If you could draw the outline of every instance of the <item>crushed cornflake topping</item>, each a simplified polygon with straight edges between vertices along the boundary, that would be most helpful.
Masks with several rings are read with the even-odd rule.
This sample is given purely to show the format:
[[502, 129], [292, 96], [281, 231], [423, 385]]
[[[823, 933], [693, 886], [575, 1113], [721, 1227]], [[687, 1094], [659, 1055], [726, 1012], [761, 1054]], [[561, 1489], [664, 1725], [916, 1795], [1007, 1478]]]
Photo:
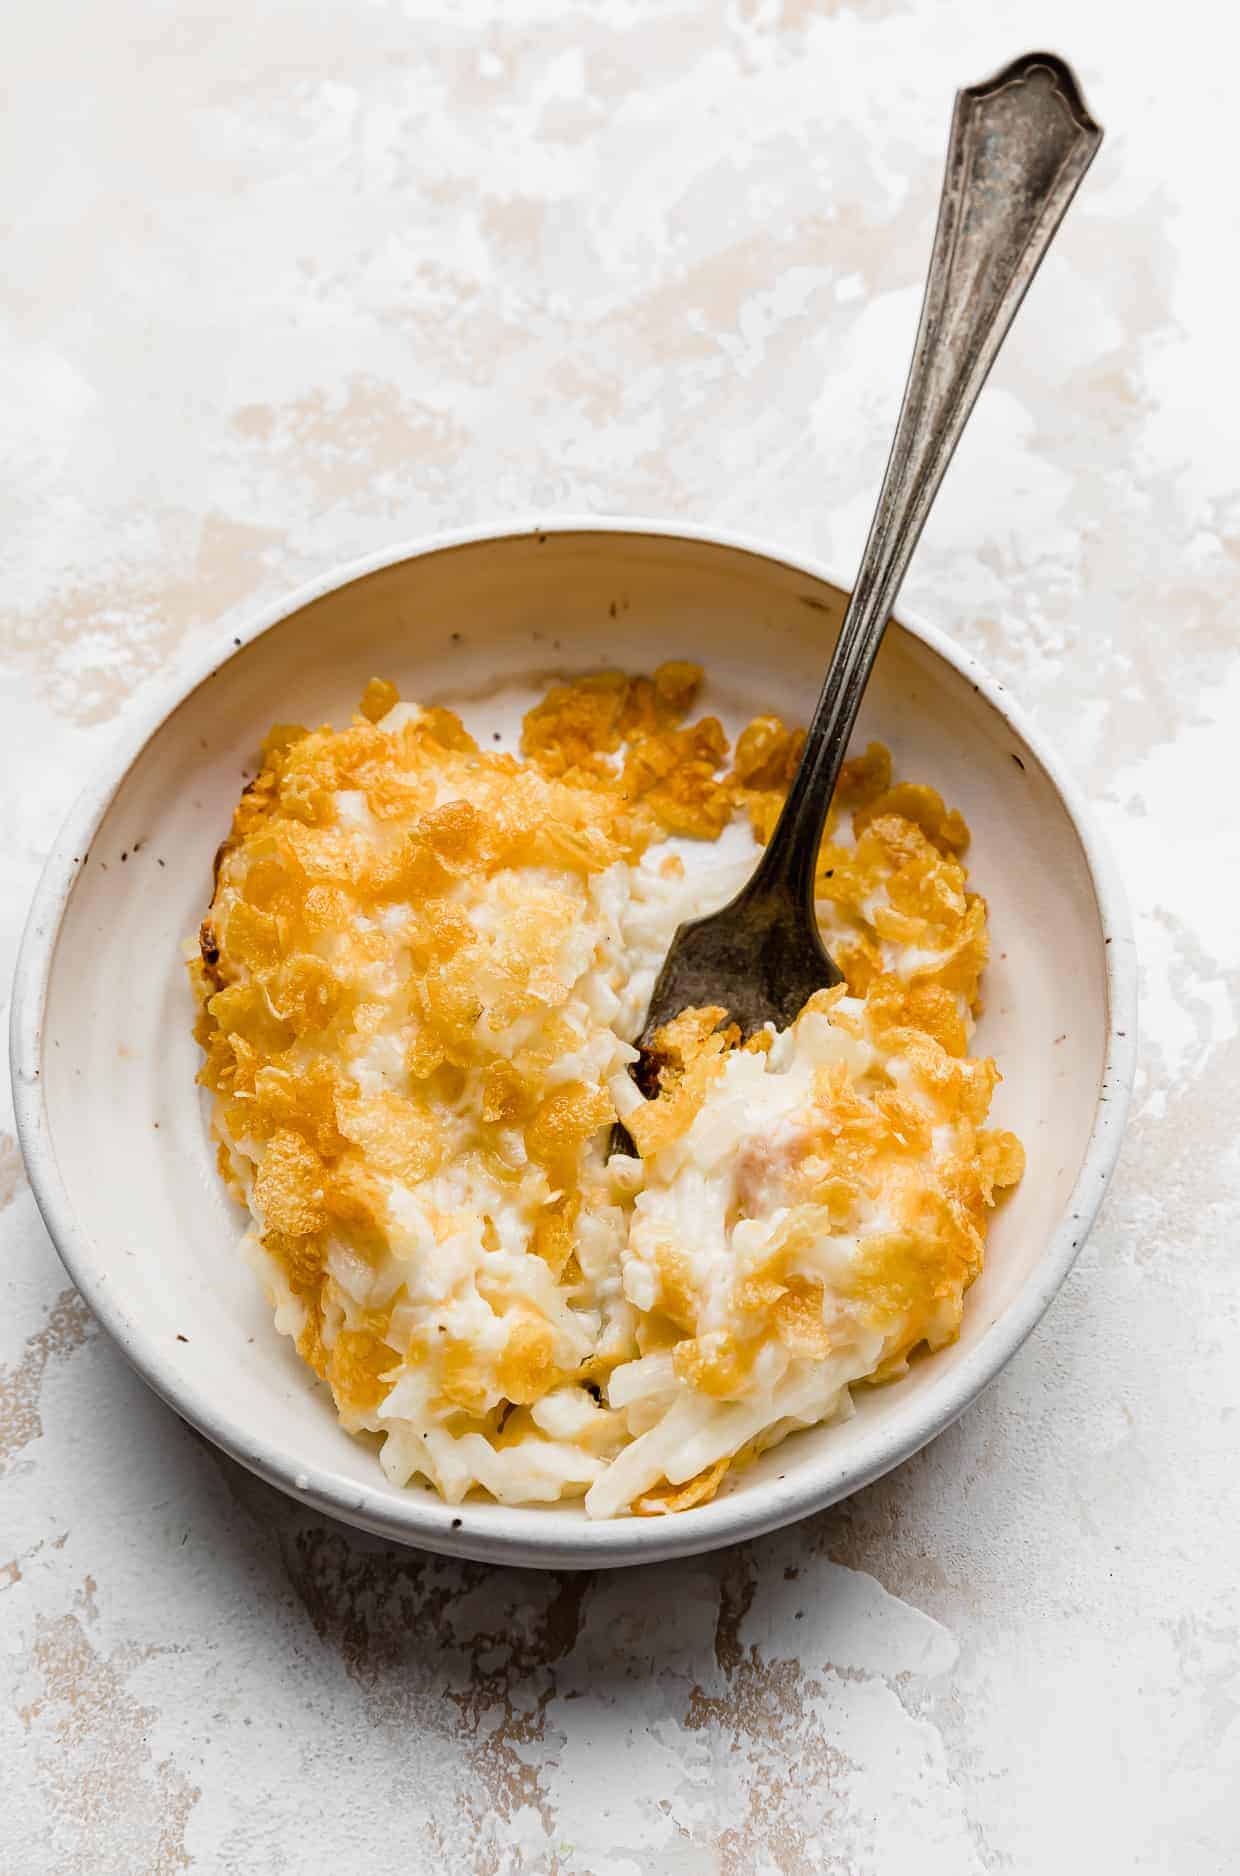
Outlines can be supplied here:
[[[877, 743], [845, 764], [818, 860], [819, 920], [847, 982], [812, 999], [790, 1030], [742, 1039], [721, 1008], [685, 1012], [659, 1035], [660, 1087], [644, 1101], [627, 1075], [650, 990], [677, 923], [726, 900], [752, 868], [754, 847], [702, 874], [685, 844], [770, 838], [804, 738], [763, 714], [730, 745], [715, 716], [689, 721], [703, 681], [700, 668], [677, 660], [642, 678], [607, 671], [554, 686], [525, 719], [521, 757], [480, 749], [452, 711], [402, 704], [392, 683], [373, 677], [349, 728], [276, 726], [217, 860], [216, 888], [191, 966], [222, 1177], [254, 1219], [246, 1241], [283, 1331], [330, 1388], [344, 1427], [383, 1435], [382, 1465], [396, 1483], [423, 1478], [454, 1503], [473, 1490], [513, 1504], [584, 1496], [591, 1516], [672, 1514], [706, 1502], [735, 1469], [796, 1428], [847, 1413], [851, 1386], [901, 1375], [917, 1347], [939, 1348], [959, 1331], [965, 1292], [982, 1267], [988, 1211], [1024, 1171], [1020, 1142], [985, 1125], [997, 1069], [967, 1054], [987, 947], [985, 903], [966, 886], [967, 826], [930, 786], [894, 781], [889, 753]], [[608, 1157], [609, 1131], [619, 1111], [643, 1157]]]

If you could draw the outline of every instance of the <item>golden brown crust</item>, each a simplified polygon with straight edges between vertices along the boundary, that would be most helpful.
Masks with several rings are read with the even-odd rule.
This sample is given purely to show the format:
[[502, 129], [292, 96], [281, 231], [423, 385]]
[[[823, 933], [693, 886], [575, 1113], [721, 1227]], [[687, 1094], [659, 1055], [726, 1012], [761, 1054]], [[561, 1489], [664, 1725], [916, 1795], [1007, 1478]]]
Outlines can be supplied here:
[[[730, 749], [717, 718], [686, 722], [702, 687], [699, 667], [673, 660], [645, 678], [605, 672], [555, 686], [525, 720], [522, 760], [480, 749], [450, 710], [419, 710], [392, 728], [395, 686], [372, 678], [347, 729], [277, 725], [217, 856], [215, 889], [190, 969], [224, 1178], [255, 1210], [263, 1249], [299, 1312], [298, 1352], [329, 1383], [346, 1426], [374, 1426], [392, 1374], [423, 1364], [454, 1427], [511, 1442], [531, 1426], [525, 1410], [568, 1378], [549, 1319], [526, 1299], [500, 1290], [486, 1297], [503, 1329], [489, 1355], [454, 1330], [423, 1346], [396, 1333], [392, 1293], [344, 1320], [333, 1256], [378, 1271], [396, 1231], [392, 1189], [422, 1189], [454, 1161], [453, 1115], [477, 1095], [475, 1152], [494, 1181], [543, 1176], [545, 1197], [527, 1243], [565, 1299], [583, 1283], [580, 1233], [587, 1164], [615, 1114], [604, 1080], [554, 1073], [575, 1039], [553, 1014], [528, 1046], [501, 1050], [486, 1039], [554, 1006], [558, 956], [580, 916], [580, 890], [666, 834], [714, 839], [739, 810], [769, 837], [804, 741], [772, 715], [755, 718]], [[814, 1003], [906, 1061], [912, 1086], [862, 1098], [842, 1072], [817, 1084], [814, 1174], [802, 1199], [817, 1228], [847, 1229], [879, 1187], [903, 1194], [897, 1228], [869, 1241], [856, 1279], [877, 1309], [924, 1297], [913, 1341], [943, 1337], [981, 1260], [986, 1208], [1024, 1168], [1018, 1141], [982, 1128], [996, 1071], [967, 1057], [967, 1020], [986, 955], [985, 904], [968, 889], [962, 859], [969, 830], [930, 787], [893, 782], [889, 753], [877, 743], [845, 765], [819, 860], [819, 890], [835, 921], [829, 941], [864, 1015], [844, 1019], [839, 988]], [[710, 1397], [735, 1395], [768, 1336], [797, 1357], [821, 1358], [832, 1347], [821, 1288], [795, 1275], [796, 1220], [777, 1255], [749, 1281], [744, 1334], [695, 1334], [699, 1304], [682, 1247], [669, 1243], [659, 1262], [660, 1297], [628, 1345], [627, 1356], [671, 1346], [680, 1378]], [[687, 1012], [659, 1035], [660, 1091], [628, 1121], [642, 1156], [654, 1156], [684, 1137], [740, 1040], [720, 1009]], [[913, 1176], [928, 1154], [926, 1103], [962, 1126], [969, 1141], [930, 1193]], [[637, 1508], [647, 1515], [705, 1502], [727, 1470], [726, 1460], [683, 1486], [646, 1494]], [[395, 1047], [395, 1084], [375, 1088], [364, 1067], [373, 1048]], [[618, 1345], [606, 1359], [586, 1357], [577, 1377], [602, 1375], [627, 1353]], [[447, 1244], [463, 1216], [449, 1208], [433, 1217], [436, 1241]], [[479, 925], [479, 885], [503, 917]], [[912, 946], [922, 961], [911, 973], [892, 966]], [[897, 1348], [883, 1366], [897, 1372], [908, 1348]], [[678, 855], [665, 856], [666, 876], [683, 871]], [[501, 1241], [488, 1217], [486, 1248]]]

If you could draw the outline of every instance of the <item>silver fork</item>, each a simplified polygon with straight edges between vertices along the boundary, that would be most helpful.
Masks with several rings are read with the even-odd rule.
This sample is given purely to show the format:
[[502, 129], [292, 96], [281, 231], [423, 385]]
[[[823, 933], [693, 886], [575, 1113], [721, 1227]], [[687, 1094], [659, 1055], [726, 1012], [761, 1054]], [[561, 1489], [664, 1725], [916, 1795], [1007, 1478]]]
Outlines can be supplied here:
[[[1024, 294], [1103, 138], [1069, 66], [1055, 55], [1031, 52], [956, 98], [938, 219], [918, 333], [893, 445], [856, 582], [810, 725], [803, 754], [778, 823], [754, 873], [739, 894], [720, 911], [679, 926], [657, 980], [638, 1045], [643, 1055], [633, 1074], [645, 1094], [656, 1092], [658, 1061], [650, 1046], [658, 1029], [688, 1007], [722, 1006], [747, 1035], [769, 1021], [786, 1028], [815, 991], [842, 981], [818, 934], [814, 889], [816, 860], [829, 805], [869, 675], [908, 564], [959, 438]], [[613, 1151], [635, 1152], [625, 1128], [613, 1129]]]

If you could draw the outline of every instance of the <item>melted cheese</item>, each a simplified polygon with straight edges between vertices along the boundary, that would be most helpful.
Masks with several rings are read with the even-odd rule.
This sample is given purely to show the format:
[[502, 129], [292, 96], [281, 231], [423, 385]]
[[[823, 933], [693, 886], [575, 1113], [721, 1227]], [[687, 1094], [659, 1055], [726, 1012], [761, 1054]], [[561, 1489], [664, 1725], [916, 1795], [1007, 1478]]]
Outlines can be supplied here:
[[[714, 1492], [728, 1470], [793, 1429], [848, 1411], [849, 1386], [902, 1373], [914, 1348], [950, 1340], [983, 1257], [985, 1218], [996, 1189], [1020, 1177], [1019, 1144], [983, 1126], [997, 1071], [965, 1054], [985, 951], [985, 906], [965, 885], [965, 824], [928, 788], [892, 782], [889, 757], [876, 745], [846, 766], [819, 860], [820, 920], [848, 987], [813, 999], [791, 1030], [739, 1048], [720, 1011], [688, 1012], [664, 1033], [659, 1094], [645, 1102], [626, 1072], [654, 980], [677, 924], [730, 898], [776, 819], [801, 740], [768, 716], [741, 733], [732, 761], [716, 719], [685, 724], [701, 673], [672, 663], [647, 680], [604, 674], [554, 688], [526, 720], [524, 759], [479, 750], [453, 714], [400, 703], [392, 686], [373, 680], [349, 728], [273, 731], [258, 779], [239, 804], [193, 969], [222, 1172], [254, 1219], [246, 1249], [265, 1279], [278, 1327], [329, 1385], [344, 1426], [383, 1435], [382, 1466], [396, 1483], [422, 1477], [453, 1502], [474, 1488], [513, 1504], [584, 1495], [590, 1515], [683, 1510]], [[620, 1114], [643, 1156], [608, 1158], [609, 1128]]]

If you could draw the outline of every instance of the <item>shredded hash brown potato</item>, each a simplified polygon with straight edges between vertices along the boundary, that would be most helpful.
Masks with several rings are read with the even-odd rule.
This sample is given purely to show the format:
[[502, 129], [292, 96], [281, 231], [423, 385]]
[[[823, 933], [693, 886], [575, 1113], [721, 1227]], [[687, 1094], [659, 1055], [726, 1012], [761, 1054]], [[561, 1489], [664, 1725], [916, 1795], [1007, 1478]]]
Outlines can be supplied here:
[[[845, 765], [818, 861], [819, 920], [847, 984], [814, 997], [789, 1030], [741, 1040], [721, 1009], [687, 1011], [660, 1034], [658, 1094], [645, 1101], [627, 1074], [646, 1003], [676, 925], [731, 897], [773, 828], [804, 738], [770, 715], [753, 720], [731, 748], [717, 718], [690, 719], [703, 674], [676, 661], [643, 678], [606, 673], [555, 686], [525, 718], [522, 757], [480, 749], [453, 712], [402, 703], [390, 682], [372, 679], [348, 729], [276, 726], [217, 860], [216, 889], [190, 965], [221, 1174], [254, 1221], [245, 1241], [284, 1332], [331, 1391], [344, 1428], [382, 1435], [381, 1465], [395, 1483], [424, 1479], [452, 1503], [474, 1490], [511, 1504], [583, 1497], [589, 1516], [664, 1515], [707, 1502], [735, 1469], [794, 1429], [848, 1413], [851, 1386], [900, 1376], [918, 1347], [939, 1348], [958, 1334], [965, 1292], [981, 1270], [988, 1210], [1024, 1169], [1019, 1141], [985, 1126], [997, 1068], [967, 1054], [987, 947], [985, 903], [966, 886], [967, 826], [928, 785], [893, 780], [890, 754], [876, 743]], [[615, 1118], [625, 1120], [642, 1158], [607, 1154]]]

